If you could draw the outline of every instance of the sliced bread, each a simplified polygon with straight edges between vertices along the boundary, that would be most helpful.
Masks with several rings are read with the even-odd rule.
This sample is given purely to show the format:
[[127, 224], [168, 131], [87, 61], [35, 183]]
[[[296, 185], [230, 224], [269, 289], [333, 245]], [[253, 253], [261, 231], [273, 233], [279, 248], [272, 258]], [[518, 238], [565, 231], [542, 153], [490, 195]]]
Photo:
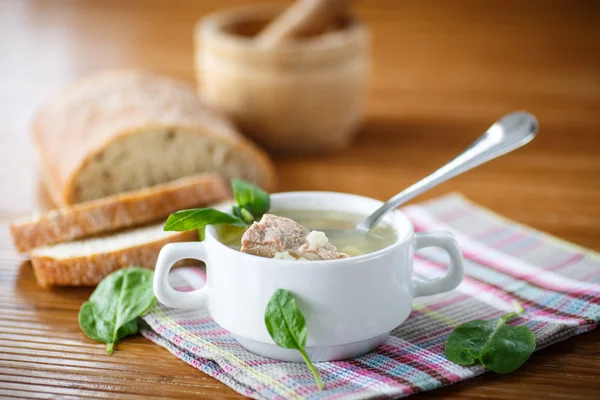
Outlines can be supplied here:
[[165, 219], [170, 213], [184, 209], [205, 206], [230, 197], [230, 191], [218, 174], [201, 174], [201, 175], [184, 178], [160, 185], [61, 208], [33, 218], [17, 220], [9, 228], [18, 252], [27, 252], [39, 246], [46, 246], [100, 234], [113, 232], [130, 227], [143, 225]]
[[42, 287], [61, 286], [92, 286], [97, 284], [108, 274], [118, 269], [130, 266], [139, 266], [153, 269], [160, 251], [165, 244], [175, 242], [193, 241], [198, 239], [197, 231], [177, 232], [164, 232], [162, 223], [119, 233], [49, 246], [36, 248], [31, 253], [31, 260], [37, 281]]
[[227, 179], [239, 177], [269, 190], [274, 188], [275, 173], [272, 163], [265, 153], [248, 139], [241, 135], [227, 119], [204, 105], [190, 85], [157, 74], [141, 71], [125, 70], [103, 72], [77, 82], [41, 107], [35, 118], [33, 126], [34, 139], [40, 155], [45, 184], [55, 203], [60, 206], [87, 201], [159, 184], [183, 177], [204, 172], [215, 172]]

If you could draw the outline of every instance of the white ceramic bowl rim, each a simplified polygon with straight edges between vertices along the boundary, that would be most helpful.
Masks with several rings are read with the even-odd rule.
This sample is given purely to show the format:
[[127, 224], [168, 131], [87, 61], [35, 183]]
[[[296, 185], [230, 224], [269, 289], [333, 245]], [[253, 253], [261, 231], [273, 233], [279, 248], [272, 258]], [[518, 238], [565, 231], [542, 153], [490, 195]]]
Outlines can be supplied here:
[[[413, 237], [414, 229], [411, 221], [399, 210], [390, 211], [383, 220], [388, 221], [392, 218], [396, 219], [395, 223], [391, 224], [397, 235], [396, 240], [393, 244], [377, 251], [358, 256], [340, 259], [328, 260], [285, 260], [262, 257], [241, 252], [231, 248], [218, 240], [214, 226], [208, 226], [206, 230], [206, 240], [217, 243], [215, 245], [224, 247], [226, 251], [234, 252], [241, 257], [245, 258], [249, 257], [253, 259], [260, 258], [264, 265], [285, 265], [285, 268], [295, 267], [304, 268], [323, 268], [325, 264], [333, 266], [341, 266], [352, 263], [368, 261], [380, 257], [381, 255], [394, 250], [402, 245]], [[368, 197], [339, 192], [307, 191], [296, 191], [271, 194], [271, 199], [285, 201], [285, 197], [304, 196], [334, 196], [345, 197], [360, 201], [370, 201], [381, 205], [383, 202]], [[233, 201], [218, 207], [221, 211], [229, 213], [234, 202]], [[405, 226], [404, 232], [396, 228], [400, 225]], [[347, 211], [342, 208], [337, 210], [342, 212]], [[364, 216], [368, 215], [368, 210]]]

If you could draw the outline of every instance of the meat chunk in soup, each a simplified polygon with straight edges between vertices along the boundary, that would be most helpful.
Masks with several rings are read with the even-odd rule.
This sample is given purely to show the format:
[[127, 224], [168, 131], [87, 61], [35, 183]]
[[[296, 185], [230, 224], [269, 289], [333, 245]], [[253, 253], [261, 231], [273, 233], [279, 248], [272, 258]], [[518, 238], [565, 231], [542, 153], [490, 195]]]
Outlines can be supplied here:
[[306, 236], [306, 241], [298, 250], [298, 254], [303, 258], [309, 260], [325, 260], [350, 257], [349, 255], [338, 251], [336, 247], [330, 243], [324, 233], [319, 231], [312, 231]]
[[339, 252], [327, 239], [322, 232], [312, 231], [290, 219], [265, 213], [260, 222], [255, 222], [243, 235], [241, 241], [241, 251], [246, 253], [264, 257], [285, 259], [289, 258], [309, 260], [326, 260], [350, 257], [346, 254]]
[[311, 232], [308, 229], [290, 219], [276, 216], [271, 214], [264, 214], [260, 222], [254, 222], [246, 231], [242, 237], [241, 242], [242, 246], [240, 250], [247, 253], [270, 258], [275, 257], [276, 253], [291, 252], [300, 248], [305, 243], [307, 235]]

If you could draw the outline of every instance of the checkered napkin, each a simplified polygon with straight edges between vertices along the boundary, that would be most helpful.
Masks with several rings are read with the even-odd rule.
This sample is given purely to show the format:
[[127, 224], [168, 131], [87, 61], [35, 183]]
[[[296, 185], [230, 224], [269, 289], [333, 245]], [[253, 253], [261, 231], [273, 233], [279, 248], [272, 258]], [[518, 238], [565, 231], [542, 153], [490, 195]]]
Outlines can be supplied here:
[[[163, 347], [182, 360], [221, 381], [243, 395], [259, 399], [359, 399], [401, 397], [468, 379], [485, 371], [481, 366], [462, 367], [449, 362], [444, 355], [444, 343], [453, 328], [469, 320], [495, 318], [513, 309], [513, 300], [520, 301], [527, 313], [510, 324], [527, 325], [535, 335], [538, 349], [595, 328], [600, 318], [600, 254], [575, 246], [500, 217], [457, 195], [448, 195], [423, 204], [405, 207], [404, 211], [413, 222], [416, 231], [451, 230], [456, 236], [464, 255], [466, 275], [461, 285], [452, 292], [414, 300], [413, 314], [401, 326], [394, 330], [388, 340], [374, 351], [362, 357], [344, 361], [315, 363], [326, 388], [320, 392], [304, 363], [286, 363], [257, 356], [245, 350], [223, 329], [216, 324], [205, 310], [195, 311], [170, 309], [157, 303], [144, 318], [142, 334]], [[439, 249], [429, 248], [419, 252], [415, 260], [415, 273], [430, 277], [442, 274], [445, 269], [445, 253]], [[205, 277], [196, 269], [177, 269], [171, 274], [172, 284], [188, 290], [202, 285]]]

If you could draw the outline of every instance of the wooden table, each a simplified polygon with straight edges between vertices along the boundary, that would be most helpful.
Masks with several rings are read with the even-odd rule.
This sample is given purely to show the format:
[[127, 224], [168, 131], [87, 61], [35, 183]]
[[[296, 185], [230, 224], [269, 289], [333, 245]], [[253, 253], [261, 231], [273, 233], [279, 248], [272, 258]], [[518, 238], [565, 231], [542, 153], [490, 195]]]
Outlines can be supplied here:
[[[356, 144], [344, 153], [315, 157], [279, 158], [280, 190], [321, 189], [352, 192], [385, 199], [442, 164], [474, 139], [500, 115], [516, 109], [526, 109], [539, 117], [541, 130], [535, 141], [523, 149], [438, 187], [421, 200], [454, 190], [508, 217], [595, 250], [600, 250], [600, 5], [595, 1], [438, 1], [363, 0], [355, 10], [372, 28], [374, 36], [372, 81], [368, 93], [367, 118]], [[30, 264], [15, 253], [8, 235], [7, 224], [12, 218], [49, 206], [40, 185], [35, 155], [28, 129], [34, 109], [53, 92], [75, 78], [103, 68], [144, 67], [193, 82], [191, 28], [200, 17], [220, 7], [252, 1], [151, 1], [147, 0], [61, 1], [1, 0], [0, 9], [0, 397], [121, 397], [226, 398], [239, 396], [222, 384], [180, 361], [142, 337], [125, 340], [113, 356], [105, 355], [104, 346], [86, 339], [77, 326], [77, 308], [90, 295], [91, 289], [43, 290], [36, 285]], [[518, 372], [505, 376], [488, 374], [461, 384], [416, 396], [423, 398], [600, 398], [600, 335], [596, 330], [536, 353]]]

